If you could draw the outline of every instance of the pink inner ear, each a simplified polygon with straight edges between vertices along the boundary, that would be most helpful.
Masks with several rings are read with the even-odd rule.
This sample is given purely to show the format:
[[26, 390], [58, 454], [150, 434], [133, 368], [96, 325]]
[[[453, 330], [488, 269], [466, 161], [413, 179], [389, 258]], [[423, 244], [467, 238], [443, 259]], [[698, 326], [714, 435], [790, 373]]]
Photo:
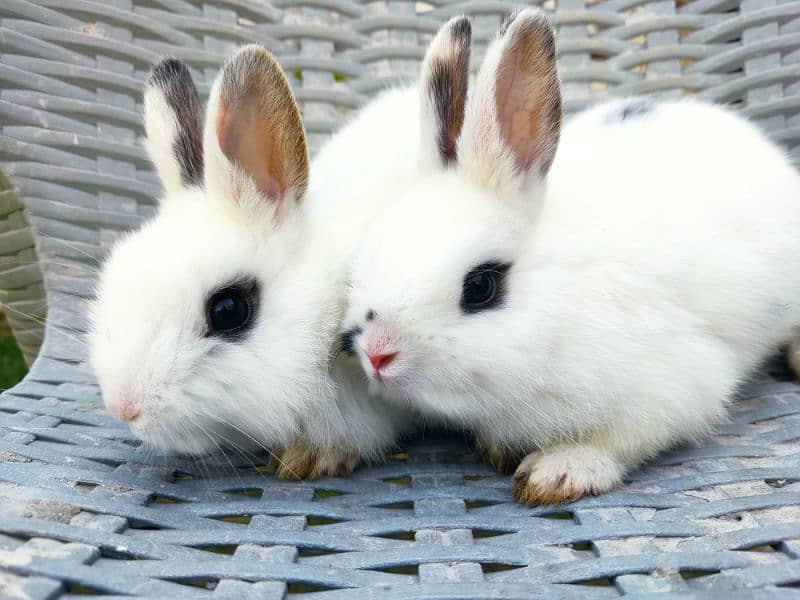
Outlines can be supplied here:
[[495, 96], [498, 109], [498, 119], [503, 140], [512, 149], [518, 171], [526, 171], [531, 167], [537, 156], [537, 141], [539, 137], [539, 117], [537, 108], [534, 103], [535, 98], [530, 89], [529, 82], [530, 76], [522, 71], [531, 67], [521, 60], [519, 48], [507, 54], [501, 63], [496, 84], [496, 92]]
[[498, 66], [495, 85], [495, 99], [498, 123], [502, 139], [512, 152], [518, 173], [524, 173], [531, 169], [537, 161], [541, 161], [541, 167], [546, 172], [557, 144], [560, 121], [560, 95], [554, 57], [549, 56], [536, 40], [536, 33], [524, 34], [520, 32], [512, 47], [506, 51]]
[[259, 101], [249, 93], [228, 105], [221, 103], [217, 125], [217, 135], [220, 147], [226, 157], [252, 179], [260, 193], [267, 199], [273, 202], [280, 202], [286, 190], [286, 177], [281, 168], [282, 162], [270, 123], [263, 117]]

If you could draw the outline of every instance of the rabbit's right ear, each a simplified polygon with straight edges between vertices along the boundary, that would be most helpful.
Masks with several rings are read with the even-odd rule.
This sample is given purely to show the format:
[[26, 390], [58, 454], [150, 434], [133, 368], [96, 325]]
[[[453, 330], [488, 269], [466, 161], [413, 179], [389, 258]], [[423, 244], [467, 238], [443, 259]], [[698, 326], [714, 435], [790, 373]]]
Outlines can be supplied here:
[[495, 41], [489, 47], [477, 77], [474, 93], [468, 103], [462, 136], [459, 142], [459, 165], [482, 184], [501, 192], [524, 192], [546, 175], [554, 158], [559, 139], [562, 111], [560, 87], [557, 71], [554, 32], [545, 14], [539, 9], [529, 8], [511, 16], [502, 26]]
[[189, 187], [202, 185], [203, 179], [202, 114], [199, 97], [187, 66], [178, 59], [168, 57], [154, 66], [145, 87], [144, 98], [145, 127], [148, 153], [168, 194]]
[[471, 25], [468, 19], [462, 16], [453, 18], [442, 26], [429, 46], [423, 62], [420, 82], [421, 104], [421, 126], [420, 161], [422, 168], [434, 165], [446, 166], [457, 160], [457, 142], [463, 125], [468, 83], [471, 34]]
[[299, 108], [294, 98], [290, 85], [279, 64], [265, 48], [250, 44], [238, 50], [224, 65], [212, 88], [208, 107], [204, 141], [206, 167], [205, 186], [209, 194], [225, 202], [248, 219], [259, 219], [266, 214], [270, 222], [279, 223], [285, 215], [297, 208], [306, 191], [309, 175], [307, 143]]

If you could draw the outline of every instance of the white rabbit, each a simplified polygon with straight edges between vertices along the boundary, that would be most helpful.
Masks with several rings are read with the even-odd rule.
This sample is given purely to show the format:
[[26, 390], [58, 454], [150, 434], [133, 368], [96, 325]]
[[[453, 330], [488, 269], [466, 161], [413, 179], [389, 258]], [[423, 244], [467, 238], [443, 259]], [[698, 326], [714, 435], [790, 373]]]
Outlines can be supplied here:
[[[305, 135], [297, 106], [280, 67], [264, 48], [248, 45], [229, 59], [212, 87], [204, 131], [199, 100], [186, 65], [172, 58], [156, 65], [145, 91], [145, 120], [149, 152], [166, 189], [156, 217], [118, 243], [103, 268], [93, 309], [89, 356], [110, 412], [127, 423], [138, 436], [160, 451], [205, 454], [225, 443], [239, 447], [264, 446], [283, 449], [278, 474], [284, 478], [349, 473], [360, 458], [376, 458], [409, 422], [406, 413], [367, 396], [365, 379], [357, 366], [334, 360], [345, 306], [343, 277], [361, 231], [390, 195], [385, 186], [409, 185], [418, 169], [415, 148], [418, 142], [418, 94], [414, 88], [385, 92], [323, 148], [313, 166], [310, 184]], [[469, 22], [458, 18], [444, 26], [437, 41], [455, 36], [469, 52]]]
[[[468, 102], [455, 160], [441, 160], [431, 174], [421, 177], [373, 223], [352, 266], [346, 327], [363, 369], [375, 381], [407, 397], [409, 407], [473, 430], [489, 462], [498, 468], [516, 465], [515, 496], [524, 503], [558, 503], [609, 490], [634, 466], [677, 442], [700, 439], [720, 419], [735, 388], [763, 358], [797, 335], [800, 322], [800, 178], [783, 153], [753, 126], [724, 109], [689, 100], [659, 103], [639, 99], [607, 103], [582, 113], [566, 126], [559, 142], [561, 106], [553, 33], [543, 13], [529, 8], [510, 20], [490, 47]], [[443, 116], [428, 106], [421, 131], [435, 131]], [[439, 146], [433, 134], [419, 142], [433, 155]]]

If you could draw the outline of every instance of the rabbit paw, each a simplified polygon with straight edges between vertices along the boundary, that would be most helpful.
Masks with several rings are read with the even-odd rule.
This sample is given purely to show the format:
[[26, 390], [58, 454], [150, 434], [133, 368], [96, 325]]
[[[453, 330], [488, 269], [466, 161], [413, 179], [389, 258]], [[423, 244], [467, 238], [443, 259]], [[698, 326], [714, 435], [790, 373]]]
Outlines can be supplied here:
[[529, 506], [547, 504], [559, 505], [564, 503], [576, 501], [586, 495], [597, 495], [608, 491], [621, 482], [624, 469], [615, 459], [593, 447], [581, 445], [563, 445], [531, 453], [522, 460], [514, 475], [514, 496], [516, 500]]
[[476, 436], [475, 443], [475, 453], [478, 459], [489, 466], [497, 472], [501, 474], [507, 475], [512, 473], [519, 463], [522, 455], [518, 452], [504, 445], [490, 445], [481, 438]]
[[289, 445], [279, 456], [273, 456], [271, 461], [275, 466], [276, 475], [280, 480], [317, 479], [330, 476], [341, 477], [349, 475], [359, 462], [358, 454], [351, 450], [340, 448], [329, 448], [323, 449], [304, 442]]

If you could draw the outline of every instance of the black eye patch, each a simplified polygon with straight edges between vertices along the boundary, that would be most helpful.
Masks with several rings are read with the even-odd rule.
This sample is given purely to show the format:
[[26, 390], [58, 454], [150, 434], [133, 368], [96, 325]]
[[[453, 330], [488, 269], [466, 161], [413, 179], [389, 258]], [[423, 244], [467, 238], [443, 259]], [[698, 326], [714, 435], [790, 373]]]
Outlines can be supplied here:
[[354, 345], [355, 338], [362, 333], [362, 327], [355, 326], [342, 333], [340, 340], [341, 351], [350, 356], [355, 356]]
[[506, 294], [505, 278], [512, 264], [495, 261], [489, 261], [473, 268], [464, 276], [460, 304], [463, 313], [472, 314], [501, 306]]
[[248, 277], [234, 280], [221, 286], [211, 293], [207, 299], [205, 304], [207, 336], [214, 336], [233, 342], [243, 340], [252, 328], [258, 312], [260, 296], [260, 286], [255, 278]]

